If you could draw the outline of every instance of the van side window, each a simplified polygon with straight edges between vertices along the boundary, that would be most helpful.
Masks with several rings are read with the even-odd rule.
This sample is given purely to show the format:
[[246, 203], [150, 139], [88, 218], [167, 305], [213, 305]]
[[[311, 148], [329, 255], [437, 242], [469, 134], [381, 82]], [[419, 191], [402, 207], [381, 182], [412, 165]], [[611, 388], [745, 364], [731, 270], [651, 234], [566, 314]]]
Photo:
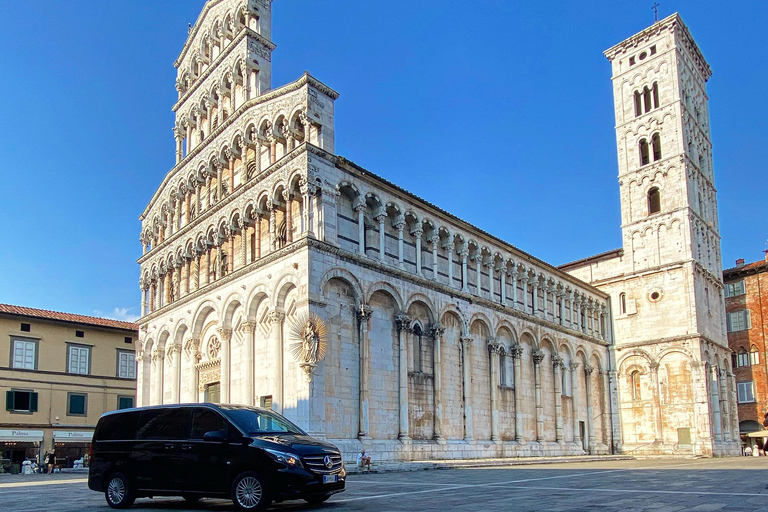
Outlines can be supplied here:
[[193, 414], [193, 421], [191, 439], [197, 439], [202, 440], [206, 432], [215, 431], [220, 431], [226, 435], [228, 428], [228, 423], [217, 413], [209, 409], [195, 408]]
[[151, 409], [142, 411], [137, 432], [137, 439], [149, 440], [152, 439], [173, 440], [180, 439], [187, 439], [190, 432], [190, 408], [170, 408], [168, 409]]
[[99, 422], [94, 437], [94, 441], [107, 441], [134, 440], [136, 435], [136, 429], [140, 414], [140, 412], [130, 412], [126, 413], [112, 414], [103, 417]]

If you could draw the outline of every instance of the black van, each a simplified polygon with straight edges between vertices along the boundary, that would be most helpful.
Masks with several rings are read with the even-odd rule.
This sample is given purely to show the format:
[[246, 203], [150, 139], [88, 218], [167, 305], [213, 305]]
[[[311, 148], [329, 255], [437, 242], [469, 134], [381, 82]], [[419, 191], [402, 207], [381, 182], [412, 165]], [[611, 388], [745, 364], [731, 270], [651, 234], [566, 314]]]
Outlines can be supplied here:
[[91, 490], [105, 493], [107, 503], [114, 508], [129, 508], [137, 497], [181, 496], [190, 502], [209, 497], [232, 499], [239, 510], [263, 510], [274, 500], [303, 499], [312, 504], [322, 503], [333, 494], [344, 491], [346, 473], [339, 450], [333, 445], [313, 438], [274, 411], [254, 407], [205, 403], [155, 406], [114, 411], [104, 414], [97, 424], [92, 443], [88, 483]]

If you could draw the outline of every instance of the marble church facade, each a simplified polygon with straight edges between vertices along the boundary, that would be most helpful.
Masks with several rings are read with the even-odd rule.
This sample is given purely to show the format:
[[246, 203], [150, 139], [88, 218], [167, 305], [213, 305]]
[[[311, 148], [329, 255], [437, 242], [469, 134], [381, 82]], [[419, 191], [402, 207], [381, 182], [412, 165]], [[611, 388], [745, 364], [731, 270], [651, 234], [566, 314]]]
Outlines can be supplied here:
[[[616, 371], [614, 290], [592, 285], [573, 269], [558, 269], [465, 222], [334, 153], [334, 102], [339, 94], [307, 73], [284, 87], [271, 88], [271, 2], [267, 0], [210, 0], [206, 4], [177, 60], [176, 164], [165, 176], [142, 215], [141, 302], [137, 403], [141, 405], [209, 400], [272, 407], [312, 434], [335, 442], [349, 459], [364, 445], [382, 459], [461, 458], [612, 453], [622, 449], [621, 392]], [[289, 348], [293, 326], [308, 314], [317, 315], [327, 328], [325, 358], [314, 365], [302, 364]]]

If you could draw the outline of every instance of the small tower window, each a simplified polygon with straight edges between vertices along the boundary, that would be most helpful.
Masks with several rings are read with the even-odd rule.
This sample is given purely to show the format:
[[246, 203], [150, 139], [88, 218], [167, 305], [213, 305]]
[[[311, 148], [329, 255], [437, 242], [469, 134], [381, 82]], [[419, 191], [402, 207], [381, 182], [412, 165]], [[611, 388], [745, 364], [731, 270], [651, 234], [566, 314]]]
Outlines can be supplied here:
[[621, 293], [619, 297], [619, 308], [620, 314], [626, 314], [626, 295], [625, 293]]
[[629, 377], [630, 383], [630, 387], [632, 394], [632, 400], [641, 400], [641, 387], [640, 372], [636, 370], [631, 373]]
[[644, 110], [646, 113], [650, 111], [652, 107], [652, 94], [650, 89], [646, 86], [643, 90], [643, 94]]
[[653, 160], [656, 161], [660, 160], [662, 155], [661, 150], [661, 145], [660, 136], [657, 132], [652, 136], [653, 156]]
[[645, 139], [641, 139], [639, 143], [640, 161], [641, 166], [649, 164], [650, 162], [648, 141]]
[[642, 114], [642, 104], [641, 95], [639, 91], [635, 91], [634, 96], [634, 100], [635, 114], [636, 118]]
[[655, 81], [652, 86], [653, 108], [658, 108], [659, 104], [659, 100], [658, 85]]
[[661, 212], [660, 193], [658, 188], [654, 187], [649, 190], [648, 195], [648, 213], [649, 215]]

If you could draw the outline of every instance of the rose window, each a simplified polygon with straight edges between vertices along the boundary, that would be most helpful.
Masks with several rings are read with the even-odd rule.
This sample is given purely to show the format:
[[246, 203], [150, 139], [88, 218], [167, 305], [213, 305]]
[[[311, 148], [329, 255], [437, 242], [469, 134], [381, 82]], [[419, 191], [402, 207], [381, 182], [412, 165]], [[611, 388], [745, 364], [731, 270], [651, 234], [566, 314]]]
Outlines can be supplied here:
[[220, 353], [221, 347], [221, 343], [219, 339], [215, 337], [210, 339], [208, 346], [208, 352], [209, 358], [214, 359], [218, 357]]

